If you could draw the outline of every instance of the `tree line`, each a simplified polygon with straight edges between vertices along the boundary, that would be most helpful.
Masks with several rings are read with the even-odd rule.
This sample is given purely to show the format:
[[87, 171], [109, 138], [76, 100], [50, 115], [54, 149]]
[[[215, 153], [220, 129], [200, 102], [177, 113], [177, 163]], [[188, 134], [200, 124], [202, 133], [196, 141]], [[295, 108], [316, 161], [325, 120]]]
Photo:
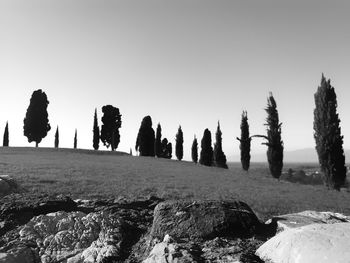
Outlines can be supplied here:
[[[340, 122], [337, 112], [337, 100], [335, 90], [322, 73], [321, 83], [314, 96], [315, 103], [314, 116], [314, 137], [320, 166], [324, 176], [324, 182], [327, 187], [339, 190], [345, 184], [346, 176], [345, 157], [343, 147], [343, 136], [341, 135]], [[264, 139], [263, 144], [267, 146], [267, 158], [271, 175], [275, 178], [279, 178], [282, 172], [284, 147], [281, 135], [282, 124], [279, 119], [277, 104], [271, 92], [269, 93], [265, 110], [267, 114], [266, 121], [266, 135], [250, 135], [247, 110], [242, 112], [240, 127], [242, 136], [236, 138], [240, 143], [240, 157], [243, 170], [248, 171], [250, 166], [251, 139], [256, 138]], [[24, 120], [23, 131], [29, 142], [35, 142], [36, 148], [51, 128], [49, 123], [47, 109], [49, 102], [45, 93], [41, 90], [35, 90], [32, 95]], [[162, 130], [159, 122], [155, 133], [152, 127], [152, 120], [150, 116], [145, 116], [141, 123], [136, 140], [135, 150], [142, 156], [172, 159], [172, 145], [167, 138], [162, 138]], [[111, 105], [102, 106], [103, 115], [101, 119], [102, 123], [101, 130], [98, 124], [97, 109], [95, 109], [93, 125], [93, 148], [98, 151], [100, 140], [107, 148], [111, 147], [112, 151], [116, 150], [120, 141], [121, 115], [119, 109]], [[219, 121], [215, 135], [214, 149], [212, 145], [211, 131], [205, 128], [201, 141], [201, 151], [198, 155], [198, 142], [195, 135], [191, 147], [191, 157], [193, 162], [201, 165], [228, 168], [226, 157], [222, 149], [222, 134]], [[175, 138], [175, 153], [177, 160], [181, 161], [183, 157], [183, 132], [180, 125]], [[9, 130], [7, 121], [3, 138], [3, 146], [9, 146]], [[55, 136], [54, 147], [59, 148], [59, 128], [57, 125]], [[75, 129], [73, 148], [77, 149], [77, 130]]]

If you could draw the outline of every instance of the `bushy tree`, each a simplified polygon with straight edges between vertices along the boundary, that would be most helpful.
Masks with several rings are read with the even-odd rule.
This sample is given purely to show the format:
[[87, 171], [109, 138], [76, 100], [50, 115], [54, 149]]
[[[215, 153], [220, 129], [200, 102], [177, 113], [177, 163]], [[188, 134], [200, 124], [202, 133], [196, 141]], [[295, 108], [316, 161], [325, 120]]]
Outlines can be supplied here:
[[34, 141], [36, 144], [36, 148], [44, 137], [45, 138], [48, 132], [51, 128], [49, 123], [47, 109], [49, 102], [45, 93], [40, 89], [35, 91], [34, 91], [30, 100], [30, 103], [28, 108], [26, 114], [24, 121], [24, 134], [27, 138], [29, 143]]
[[57, 148], [59, 147], [59, 132], [58, 125], [56, 129], [55, 136], [54, 147]]
[[192, 161], [195, 163], [199, 162], [198, 161], [198, 144], [196, 136], [194, 136], [194, 138], [191, 149], [191, 153]]
[[206, 166], [212, 166], [213, 160], [213, 152], [211, 136], [211, 132], [207, 129], [205, 129], [202, 140], [201, 141], [201, 150], [199, 163]]
[[77, 129], [75, 129], [74, 143], [74, 147], [73, 145], [74, 149], [77, 149]]
[[158, 123], [156, 133], [155, 143], [154, 147], [155, 151], [155, 155], [159, 158], [160, 157], [162, 157], [162, 145], [161, 138], [162, 136], [161, 131], [161, 127], [160, 123]]
[[93, 146], [94, 150], [98, 150], [99, 148], [100, 134], [100, 130], [98, 125], [97, 110], [96, 108], [95, 110], [94, 116], [93, 131]]
[[8, 122], [6, 122], [6, 124], [3, 137], [3, 145], [4, 147], [8, 147], [9, 145], [9, 133], [8, 126]]
[[103, 124], [102, 123], [101, 132], [101, 140], [108, 149], [110, 145], [113, 152], [118, 147], [120, 140], [119, 128], [120, 128], [122, 123], [121, 120], [121, 115], [118, 108], [114, 107], [111, 105], [106, 105], [102, 107], [102, 109], [103, 115], [101, 119]]
[[176, 135], [176, 141], [175, 148], [176, 152], [175, 152], [177, 159], [181, 161], [183, 157], [183, 141], [184, 143], [183, 136], [183, 132], [181, 126], [179, 126], [178, 131]]
[[240, 129], [241, 127], [241, 138], [236, 137], [238, 138], [236, 139], [240, 141], [240, 156], [242, 167], [245, 171], [248, 171], [250, 166], [250, 158], [251, 158], [250, 154], [251, 142], [251, 138], [249, 134], [249, 126], [248, 122], [247, 111], [243, 111], [242, 115]]
[[218, 124], [216, 134], [216, 141], [214, 145], [213, 160], [214, 158], [214, 165], [221, 168], [228, 168], [226, 161], [226, 157], [222, 149], [222, 133], [220, 128], [220, 124], [218, 121]]
[[155, 140], [155, 135], [154, 131], [152, 127], [152, 120], [150, 116], [147, 116], [143, 118], [137, 137], [136, 141], [135, 150], [138, 151], [140, 156], [155, 156], [154, 146]]
[[172, 157], [172, 144], [169, 142], [168, 142], [167, 138], [164, 138], [161, 143], [161, 156], [159, 157], [164, 158], [171, 159]]
[[328, 82], [322, 73], [321, 84], [314, 96], [315, 100], [314, 121], [314, 136], [316, 144], [316, 149], [321, 169], [324, 175], [324, 181], [327, 187], [339, 190], [344, 184], [346, 179], [346, 174], [345, 159], [343, 147], [343, 136], [341, 135], [340, 120], [337, 113], [337, 100], [335, 90], [331, 85], [329, 79]]
[[265, 110], [267, 113], [266, 123], [267, 129], [267, 136], [263, 135], [253, 136], [251, 137], [261, 137], [265, 138], [268, 142], [262, 143], [268, 146], [267, 155], [268, 162], [271, 175], [275, 178], [279, 178], [281, 176], [283, 165], [283, 148], [284, 150], [283, 142], [281, 138], [281, 127], [282, 123], [279, 122], [279, 119], [276, 102], [271, 92], [270, 93], [267, 102], [267, 107]]

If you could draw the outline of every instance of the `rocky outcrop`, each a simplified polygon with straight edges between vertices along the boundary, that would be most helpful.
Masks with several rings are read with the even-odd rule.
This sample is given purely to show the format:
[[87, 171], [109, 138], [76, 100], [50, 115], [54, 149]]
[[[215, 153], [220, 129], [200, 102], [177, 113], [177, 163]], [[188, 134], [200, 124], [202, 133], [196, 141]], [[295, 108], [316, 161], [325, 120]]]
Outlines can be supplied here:
[[[304, 247], [289, 253], [287, 243], [295, 249], [309, 243], [309, 251], [315, 251], [320, 248], [314, 241], [333, 243], [334, 247], [321, 247], [326, 252], [328, 249], [331, 253], [324, 256], [348, 252], [342, 250], [341, 242], [350, 242], [342, 238], [347, 238], [350, 234], [344, 225], [349, 224], [350, 218], [337, 213], [308, 211], [275, 217], [267, 223], [261, 223], [249, 206], [239, 201], [165, 201], [155, 197], [151, 197], [141, 200], [110, 199], [106, 200], [73, 200], [68, 197], [40, 195], [12, 194], [1, 199], [0, 214], [0, 263], [57, 263], [100, 263], [119, 262], [134, 263], [181, 262], [260, 263], [270, 259], [274, 262], [285, 262], [277, 255], [283, 255], [291, 260], [296, 252], [307, 261], [314, 259], [306, 256]], [[277, 228], [281, 232], [265, 243], [267, 239], [277, 232]], [[346, 233], [339, 238], [336, 233]]]
[[349, 262], [350, 254], [349, 246], [350, 242], [350, 223], [335, 223], [333, 224], [313, 224], [295, 228], [288, 229], [276, 235], [261, 246], [256, 253], [261, 259], [274, 263], [311, 263], [309, 262], [325, 263], [332, 262], [345, 263]]

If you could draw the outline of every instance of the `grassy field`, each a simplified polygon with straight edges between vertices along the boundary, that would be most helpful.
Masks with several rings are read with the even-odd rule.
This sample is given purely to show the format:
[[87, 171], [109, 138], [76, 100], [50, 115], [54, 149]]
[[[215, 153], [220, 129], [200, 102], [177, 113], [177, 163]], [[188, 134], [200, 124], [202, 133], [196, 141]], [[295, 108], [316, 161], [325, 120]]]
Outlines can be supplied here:
[[[344, 213], [350, 216], [350, 194], [347, 190], [340, 192], [329, 190], [322, 186], [304, 185], [276, 180], [271, 177], [266, 164], [253, 164], [249, 172], [242, 171], [239, 163], [231, 163], [229, 170], [197, 165], [190, 162], [144, 157], [136, 157], [121, 153], [115, 153], [99, 151], [41, 148], [4, 148], [0, 147], [0, 168], [1, 174], [8, 174], [16, 179], [25, 190], [31, 192], [47, 192], [68, 195], [74, 198], [110, 198], [123, 197], [131, 199], [153, 195], [168, 199], [186, 198], [193, 199], [241, 200], [249, 204], [263, 221], [273, 215], [295, 212], [311, 209], [321, 211], [332, 211]], [[285, 170], [302, 166], [285, 164]]]

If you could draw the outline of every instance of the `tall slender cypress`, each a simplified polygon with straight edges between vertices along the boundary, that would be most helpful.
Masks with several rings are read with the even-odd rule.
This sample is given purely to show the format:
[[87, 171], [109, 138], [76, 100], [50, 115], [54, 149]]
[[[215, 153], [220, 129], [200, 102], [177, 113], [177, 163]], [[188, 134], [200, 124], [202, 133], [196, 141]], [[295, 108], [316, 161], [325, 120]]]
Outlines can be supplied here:
[[200, 158], [199, 163], [206, 166], [212, 166], [213, 162], [213, 150], [212, 146], [211, 133], [209, 130], [210, 129], [205, 129], [201, 142], [201, 147]]
[[227, 169], [228, 167], [226, 161], [227, 163], [226, 157], [222, 149], [222, 133], [220, 127], [220, 123], [218, 122], [216, 134], [216, 141], [214, 145], [214, 149], [213, 156], [215, 166], [222, 168], [226, 168]]
[[155, 152], [155, 156], [159, 158], [162, 157], [162, 145], [161, 138], [162, 136], [161, 131], [161, 127], [160, 123], [158, 123], [156, 133], [155, 143], [154, 146]]
[[8, 126], [8, 122], [6, 122], [6, 124], [3, 137], [3, 145], [4, 147], [8, 147], [9, 145], [9, 133]]
[[77, 149], [77, 129], [75, 129], [74, 143], [74, 149]]
[[247, 111], [243, 111], [242, 115], [240, 129], [241, 127], [241, 138], [236, 137], [238, 138], [236, 139], [240, 141], [240, 158], [243, 170], [248, 171], [250, 166], [250, 158], [251, 158], [250, 154], [251, 142], [251, 138], [249, 134], [249, 126], [248, 122]]
[[321, 169], [324, 175], [324, 182], [327, 187], [338, 190], [345, 184], [346, 178], [346, 174], [345, 159], [343, 147], [343, 136], [341, 135], [340, 120], [337, 111], [337, 100], [335, 90], [331, 85], [329, 79], [328, 82], [322, 73], [321, 84], [314, 96], [315, 100], [314, 121], [314, 136], [316, 144], [316, 149]]
[[192, 161], [195, 163], [199, 162], [198, 161], [198, 144], [196, 136], [194, 136], [194, 138], [191, 149], [191, 153]]
[[98, 150], [99, 148], [100, 134], [100, 130], [98, 125], [97, 110], [95, 107], [94, 119], [93, 128], [93, 146], [94, 150]]
[[179, 126], [178, 131], [176, 135], [176, 146], [175, 144], [176, 155], [177, 159], [181, 161], [183, 157], [183, 141], [184, 143], [183, 136], [183, 132], [181, 126]]
[[282, 139], [281, 138], [281, 127], [282, 123], [279, 122], [279, 117], [277, 109], [277, 105], [275, 100], [271, 92], [270, 93], [267, 102], [267, 107], [265, 110], [268, 115], [266, 119], [267, 133], [267, 137], [266, 135], [267, 142], [263, 144], [268, 145], [267, 156], [268, 162], [271, 175], [275, 178], [279, 178], [281, 176], [283, 165], [283, 152], [284, 148]]
[[56, 129], [55, 136], [54, 147], [57, 148], [59, 147], [59, 130], [58, 125]]

